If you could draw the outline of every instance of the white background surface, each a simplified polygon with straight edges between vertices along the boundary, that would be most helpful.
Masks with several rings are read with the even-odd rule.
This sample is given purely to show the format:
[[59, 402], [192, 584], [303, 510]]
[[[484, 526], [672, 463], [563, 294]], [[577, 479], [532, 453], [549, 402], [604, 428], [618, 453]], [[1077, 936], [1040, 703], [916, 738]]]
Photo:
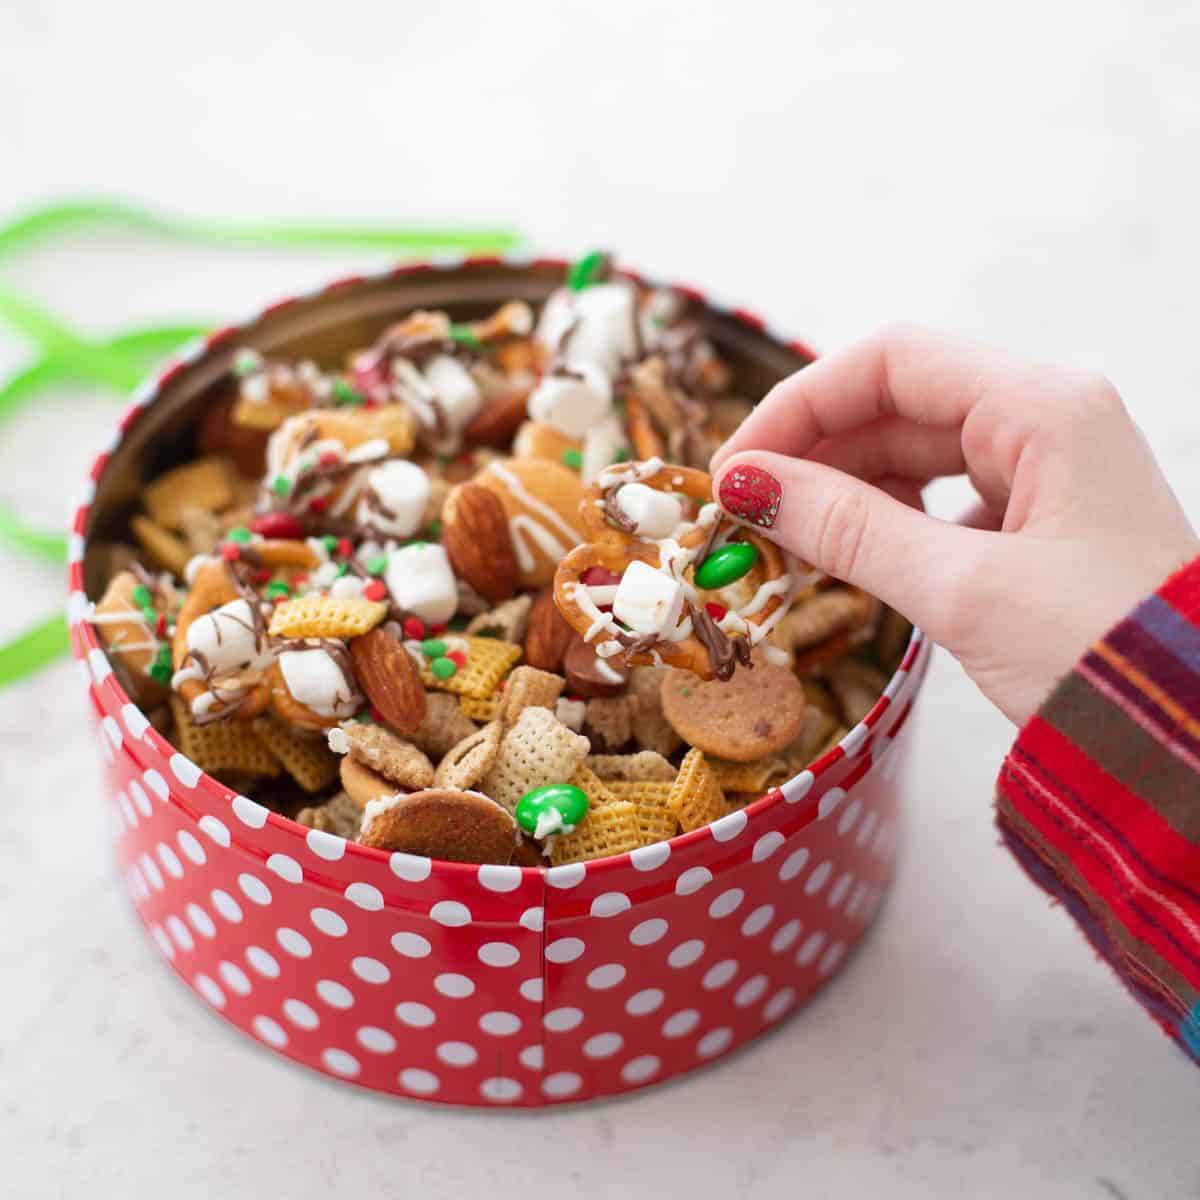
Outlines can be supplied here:
[[[0, 206], [10, 212], [62, 193], [118, 194], [194, 217], [517, 222], [540, 247], [572, 253], [601, 242], [631, 263], [744, 301], [826, 349], [899, 315], [975, 334], [1021, 351], [1105, 370], [1121, 388], [1194, 515], [1200, 516], [1197, 295], [1200, 26], [1193, 3], [713, 3], [303, 4], [94, 5], [5, 0], [0, 10]], [[172, 980], [137, 934], [111, 875], [73, 669], [64, 665], [0, 695], [0, 1193], [17, 1197], [469, 1196], [665, 1194], [696, 1197], [1171, 1197], [1200, 1195], [1199, 1078], [997, 847], [989, 816], [992, 778], [1012, 733], [945, 658], [935, 663], [917, 730], [921, 782], [913, 790], [899, 881], [874, 934], [837, 983], [776, 1036], [690, 1081], [628, 1101], [540, 1118], [456, 1114], [373, 1098], [288, 1068], [220, 1025]], [[98, 333], [150, 318], [229, 316], [362, 261], [345, 255], [245, 255], [131, 242], [75, 240], [0, 264], [0, 278]], [[62, 392], [0, 431], [0, 496], [56, 524], [115, 408], [115, 400]], [[0, 636], [14, 632], [61, 598], [60, 574], [1, 555]], [[0, 366], [22, 362], [22, 345], [0, 336]]]

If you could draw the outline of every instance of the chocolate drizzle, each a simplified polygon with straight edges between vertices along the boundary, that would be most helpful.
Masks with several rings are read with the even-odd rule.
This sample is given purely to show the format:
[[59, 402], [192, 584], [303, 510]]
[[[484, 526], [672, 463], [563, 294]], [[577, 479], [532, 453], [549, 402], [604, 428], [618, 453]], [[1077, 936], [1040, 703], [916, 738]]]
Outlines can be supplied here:
[[690, 606], [694, 634], [707, 651], [714, 676], [721, 681], [729, 681], [738, 665], [752, 668], [750, 644], [745, 638], [730, 638], [705, 609]]
[[616, 494], [627, 481], [623, 480], [604, 489], [602, 495], [603, 510], [606, 517], [614, 526], [623, 532], [631, 534], [636, 533], [637, 527], [636, 523], [619, 505], [616, 501]]

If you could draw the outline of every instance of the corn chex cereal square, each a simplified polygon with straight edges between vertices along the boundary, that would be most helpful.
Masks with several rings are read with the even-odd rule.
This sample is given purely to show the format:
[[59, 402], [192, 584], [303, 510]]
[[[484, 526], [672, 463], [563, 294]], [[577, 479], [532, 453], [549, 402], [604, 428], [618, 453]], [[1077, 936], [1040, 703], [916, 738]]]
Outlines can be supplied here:
[[275, 608], [271, 616], [269, 632], [272, 637], [347, 639], [362, 635], [381, 622], [387, 614], [386, 604], [355, 597], [338, 597], [316, 593], [285, 600]]
[[179, 529], [181, 512], [189, 507], [195, 507], [210, 512], [217, 512], [232, 504], [234, 496], [225, 462], [216, 458], [202, 458], [171, 469], [144, 487], [142, 494], [143, 503], [152, 521], [159, 526], [168, 529]]
[[465, 665], [457, 666], [453, 674], [439, 675], [434, 669], [434, 663], [441, 661], [444, 656], [431, 658], [422, 653], [418, 664], [423, 683], [428, 688], [437, 689], [480, 700], [490, 697], [496, 692], [500, 682], [521, 656], [522, 650], [520, 645], [492, 639], [457, 635], [449, 635], [444, 639], [448, 653], [458, 650], [466, 657]]
[[170, 704], [175, 723], [175, 738], [180, 751], [206, 772], [243, 771], [253, 775], [277, 775], [280, 770], [279, 760], [254, 732], [249, 723], [230, 719], [199, 725], [193, 720], [190, 707], [180, 696], [171, 696]]
[[320, 791], [338, 776], [338, 759], [330, 751], [320, 735], [307, 734], [270, 716], [262, 716], [248, 722], [255, 735], [279, 760], [287, 772], [306, 792]]
[[668, 806], [676, 815], [683, 830], [688, 832], [709, 824], [725, 814], [724, 798], [722, 790], [704, 755], [694, 747], [684, 758], [668, 799]]
[[555, 837], [551, 852], [551, 863], [556, 866], [619, 854], [638, 848], [643, 842], [637, 819], [636, 806], [629, 801], [616, 801], [590, 810], [578, 827], [571, 833]]

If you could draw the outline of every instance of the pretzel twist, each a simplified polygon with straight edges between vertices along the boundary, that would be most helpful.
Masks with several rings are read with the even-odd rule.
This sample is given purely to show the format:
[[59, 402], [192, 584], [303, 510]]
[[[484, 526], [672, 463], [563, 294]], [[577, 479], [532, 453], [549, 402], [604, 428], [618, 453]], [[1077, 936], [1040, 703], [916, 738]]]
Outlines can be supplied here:
[[[621, 631], [610, 614], [599, 614], [588, 600], [583, 577], [596, 567], [621, 577], [632, 562], [640, 560], [683, 581], [689, 593], [685, 612], [703, 611], [706, 601], [717, 593], [696, 588], [692, 572], [710, 545], [741, 539], [757, 548], [757, 559], [744, 579], [757, 596], [761, 587], [779, 581], [759, 604], [747, 603], [750, 613], [723, 620], [725, 636], [748, 638], [752, 645], [761, 641], [790, 603], [795, 583], [786, 555], [770, 540], [712, 509], [712, 478], [705, 471], [663, 464], [653, 460], [608, 468], [585, 490], [580, 509], [580, 524], [588, 541], [572, 550], [560, 563], [554, 581], [554, 601], [565, 620], [583, 639], [596, 643], [620, 638]], [[616, 527], [606, 515], [604, 499], [607, 488], [635, 481], [659, 491], [686, 496], [701, 506], [702, 517], [687, 523], [675, 542], [680, 551]], [[659, 638], [651, 648], [626, 655], [630, 665], [665, 664], [689, 670], [705, 679], [714, 677], [712, 655], [694, 631], [679, 639]], [[664, 563], [664, 548], [670, 551]]]

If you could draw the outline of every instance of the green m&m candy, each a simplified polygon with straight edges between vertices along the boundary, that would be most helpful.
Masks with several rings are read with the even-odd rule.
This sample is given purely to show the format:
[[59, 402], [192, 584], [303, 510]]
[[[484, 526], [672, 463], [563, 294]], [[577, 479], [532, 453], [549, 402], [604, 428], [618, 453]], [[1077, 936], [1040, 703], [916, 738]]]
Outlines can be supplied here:
[[759, 552], [756, 546], [747, 542], [733, 542], [719, 548], [706, 557], [696, 569], [694, 579], [696, 586], [704, 590], [710, 590], [722, 588], [745, 576], [753, 567], [758, 558]]
[[552, 833], [573, 829], [582, 821], [588, 811], [588, 798], [580, 788], [570, 784], [561, 783], [547, 785], [533, 789], [521, 797], [515, 809], [516, 820], [523, 830], [535, 836], [544, 837]]

